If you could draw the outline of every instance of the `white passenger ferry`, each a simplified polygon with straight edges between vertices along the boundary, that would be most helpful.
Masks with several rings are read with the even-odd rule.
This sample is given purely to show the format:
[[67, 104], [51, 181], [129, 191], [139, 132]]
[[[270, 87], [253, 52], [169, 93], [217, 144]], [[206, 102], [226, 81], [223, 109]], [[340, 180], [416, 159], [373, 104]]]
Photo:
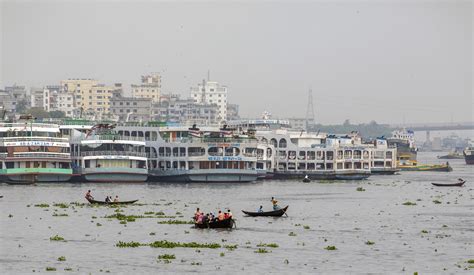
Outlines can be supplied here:
[[[145, 147], [146, 143], [144, 137], [123, 136], [116, 132], [113, 125], [109, 124], [98, 124], [91, 127], [82, 127], [85, 125], [76, 125], [73, 127], [61, 126], [69, 131], [71, 146], [71, 153], [73, 161], [73, 167], [76, 181], [101, 182], [143, 182], [147, 180], [148, 176], [148, 165]], [[84, 131], [79, 131], [85, 128], [90, 128]]]
[[72, 175], [70, 149], [68, 139], [61, 137], [59, 126], [55, 124], [35, 123], [31, 116], [21, 116], [20, 121], [13, 123], [0, 122], [0, 181], [11, 183], [26, 184], [40, 182], [64, 182], [69, 180]]
[[260, 158], [261, 164], [267, 166], [267, 159], [263, 158], [264, 147], [259, 147], [256, 138], [246, 135], [237, 135], [230, 129], [220, 129], [216, 127], [205, 127], [200, 129], [196, 127], [176, 126], [149, 123], [141, 126], [117, 126], [118, 131], [122, 136], [143, 137], [147, 140], [147, 149], [150, 181], [167, 182], [250, 182], [256, 180], [258, 175], [257, 162]]

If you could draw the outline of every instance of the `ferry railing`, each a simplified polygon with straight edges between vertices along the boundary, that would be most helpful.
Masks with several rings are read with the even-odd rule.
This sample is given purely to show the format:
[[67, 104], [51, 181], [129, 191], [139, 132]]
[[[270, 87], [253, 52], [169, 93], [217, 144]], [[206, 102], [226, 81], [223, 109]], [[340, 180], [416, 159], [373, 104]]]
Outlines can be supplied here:
[[[123, 151], [85, 151], [81, 152], [80, 151], [80, 156], [130, 156], [143, 157], [147, 157], [147, 154], [144, 152]], [[77, 156], [77, 154], [73, 154], [76, 156]]]
[[72, 156], [68, 153], [59, 153], [39, 152], [22, 152], [20, 153], [14, 153], [13, 156], [15, 158], [53, 158], [70, 159], [71, 157]]
[[22, 127], [26, 129], [24, 130], [31, 130], [32, 127], [39, 128], [59, 128], [59, 125], [57, 124], [40, 123], [22, 122], [24, 123], [18, 122], [14, 122], [16, 123], [0, 123], [0, 127]]
[[0, 138], [1, 141], [6, 142], [13, 142], [32, 141], [39, 141], [58, 142], [68, 142], [68, 138], [52, 137], [32, 136], [34, 137], [27, 136], [23, 136], [25, 137], [4, 137]]
[[144, 137], [125, 136], [117, 135], [91, 135], [86, 138], [86, 137], [75, 138], [71, 139], [71, 141], [76, 142], [88, 140], [112, 140], [117, 141], [121, 140], [130, 141], [139, 141], [144, 142], [146, 141]]

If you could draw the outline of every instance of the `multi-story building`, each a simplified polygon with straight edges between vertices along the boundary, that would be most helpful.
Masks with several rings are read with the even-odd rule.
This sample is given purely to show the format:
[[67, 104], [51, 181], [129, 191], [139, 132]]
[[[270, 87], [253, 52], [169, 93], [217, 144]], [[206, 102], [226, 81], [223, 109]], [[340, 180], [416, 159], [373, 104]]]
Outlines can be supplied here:
[[14, 84], [16, 85], [5, 87], [5, 92], [11, 95], [11, 97], [13, 101], [13, 105], [15, 105], [15, 111], [18, 112], [22, 112], [27, 109], [30, 105], [30, 99], [27, 92], [26, 88], [27, 87], [18, 85]]
[[75, 110], [74, 103], [74, 94], [70, 92], [61, 91], [61, 92], [57, 94], [57, 102], [55, 111], [62, 111], [68, 117], [73, 117], [74, 115], [74, 108]]
[[110, 101], [110, 113], [115, 116], [121, 121], [146, 121], [150, 120], [151, 115], [152, 99], [148, 98], [123, 97], [120, 91], [115, 91]]
[[238, 120], [240, 119], [239, 112], [239, 105], [235, 104], [227, 104], [227, 120], [229, 121]]
[[194, 124], [203, 125], [211, 125], [219, 123], [218, 118], [219, 106], [216, 104], [204, 104], [195, 102], [193, 99], [182, 99], [177, 95], [169, 94], [161, 96], [159, 103], [153, 103], [152, 113], [152, 117], [154, 120], [161, 121], [173, 122], [190, 125]]
[[[9, 113], [9, 116], [13, 115], [15, 112], [16, 106], [16, 102], [11, 94], [3, 90], [0, 90], [0, 111], [1, 111], [0, 115], [4, 116], [3, 115], [3, 112], [6, 112], [7, 116]], [[1, 116], [0, 119], [2, 119]]]
[[44, 88], [43, 93], [43, 109], [48, 112], [57, 110], [58, 99], [58, 95], [62, 90], [62, 86], [58, 85], [49, 85]]
[[97, 80], [91, 79], [69, 79], [61, 81], [61, 85], [66, 92], [72, 92], [74, 96], [73, 99], [75, 109], [76, 108], [81, 108], [85, 111], [94, 113], [100, 115], [108, 113], [110, 105], [110, 100], [112, 96], [112, 92], [119, 88], [121, 89], [121, 84], [115, 84], [114, 86], [110, 86], [103, 84], [99, 84]]
[[131, 85], [132, 91], [132, 96], [136, 98], [145, 98], [152, 99], [153, 102], [158, 102], [160, 98], [161, 92], [161, 75], [158, 73], [150, 73], [152, 74], [141, 76], [141, 84], [138, 85], [134, 84]]
[[30, 89], [31, 103], [31, 107], [40, 108], [44, 108], [44, 88], [36, 88], [33, 87], [31, 88]]
[[227, 120], [227, 86], [221, 86], [218, 82], [202, 80], [204, 81], [196, 87], [191, 87], [191, 99], [198, 103], [205, 104], [216, 104], [218, 107], [218, 120], [219, 122]]

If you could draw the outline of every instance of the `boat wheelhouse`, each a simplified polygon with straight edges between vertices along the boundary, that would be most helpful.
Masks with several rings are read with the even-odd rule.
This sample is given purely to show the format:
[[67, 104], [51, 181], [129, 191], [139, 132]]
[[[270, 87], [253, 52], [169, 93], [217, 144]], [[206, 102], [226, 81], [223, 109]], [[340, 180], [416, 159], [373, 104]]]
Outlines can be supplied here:
[[68, 139], [60, 136], [59, 126], [55, 124], [35, 123], [31, 117], [21, 116], [22, 121], [14, 123], [6, 123], [0, 122], [0, 179], [5, 182], [12, 183], [25, 184], [41, 182], [64, 182], [69, 180], [72, 175], [70, 150]]
[[257, 161], [259, 149], [257, 139], [247, 136], [234, 135], [233, 129], [220, 129], [216, 127], [209, 127], [201, 128], [181, 126], [148, 127], [143, 126], [117, 126], [118, 132], [125, 136], [141, 136], [147, 138], [147, 146], [146, 150], [150, 169], [150, 181], [165, 182], [250, 182], [257, 179]]
[[147, 180], [148, 174], [148, 165], [145, 147], [146, 143], [143, 137], [122, 136], [115, 131], [113, 125], [107, 124], [97, 124], [86, 133], [74, 130], [71, 134], [71, 150], [74, 172], [79, 176], [74, 179], [78, 181], [101, 182], [143, 182]]

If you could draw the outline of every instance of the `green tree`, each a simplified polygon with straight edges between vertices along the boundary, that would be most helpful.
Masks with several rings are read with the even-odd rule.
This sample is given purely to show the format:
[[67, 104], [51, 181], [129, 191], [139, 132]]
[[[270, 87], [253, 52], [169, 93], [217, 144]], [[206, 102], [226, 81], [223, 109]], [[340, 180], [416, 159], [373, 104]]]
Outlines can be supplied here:
[[52, 118], [65, 118], [66, 116], [65, 112], [61, 111], [50, 111], [49, 113], [49, 117]]
[[37, 107], [32, 107], [26, 111], [27, 114], [31, 114], [34, 117], [38, 119], [48, 118], [50, 117], [48, 112], [46, 112], [43, 108]]

